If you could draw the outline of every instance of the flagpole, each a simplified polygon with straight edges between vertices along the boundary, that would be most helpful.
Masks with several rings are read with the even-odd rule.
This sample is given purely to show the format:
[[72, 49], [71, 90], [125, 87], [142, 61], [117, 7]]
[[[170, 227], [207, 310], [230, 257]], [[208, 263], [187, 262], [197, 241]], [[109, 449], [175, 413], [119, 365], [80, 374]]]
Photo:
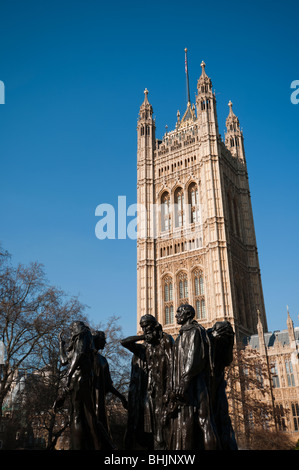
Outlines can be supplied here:
[[189, 82], [188, 69], [187, 52], [187, 48], [185, 48], [185, 69], [186, 77], [187, 89], [187, 93], [188, 103], [186, 104], [190, 103], [190, 97]]

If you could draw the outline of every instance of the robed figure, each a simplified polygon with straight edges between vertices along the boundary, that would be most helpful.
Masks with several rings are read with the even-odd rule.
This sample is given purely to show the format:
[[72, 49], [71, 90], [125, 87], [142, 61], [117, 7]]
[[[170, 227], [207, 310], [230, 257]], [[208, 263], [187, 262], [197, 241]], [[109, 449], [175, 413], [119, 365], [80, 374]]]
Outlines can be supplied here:
[[181, 326], [174, 345], [172, 387], [172, 399], [169, 404], [168, 410], [171, 423], [171, 431], [169, 436], [168, 449], [173, 450], [212, 450], [219, 449], [219, 443], [211, 409], [209, 384], [210, 374], [209, 341], [205, 329], [194, 320], [195, 312], [191, 305], [186, 304], [179, 307], [176, 314], [177, 323]]
[[93, 388], [94, 382], [94, 350], [92, 334], [88, 326], [81, 321], [75, 321], [71, 324], [70, 333], [70, 339], [67, 349], [65, 342], [60, 334], [60, 356], [62, 365], [68, 365], [67, 374], [67, 381], [64, 396], [56, 402], [55, 407], [58, 408], [63, 405], [64, 399], [68, 392], [70, 396], [70, 437], [71, 439], [70, 450], [102, 450], [102, 444], [98, 432]]
[[124, 408], [127, 409], [127, 401], [124, 395], [122, 394], [114, 387], [110, 372], [108, 361], [101, 352], [104, 348], [106, 344], [106, 336], [104, 331], [96, 331], [93, 335], [93, 339], [95, 351], [94, 360], [94, 383], [95, 405], [96, 415], [98, 427], [102, 438], [102, 449], [107, 450], [116, 448], [113, 443], [108, 420], [107, 415], [106, 402], [107, 394], [110, 393], [120, 399]]
[[128, 419], [125, 445], [126, 449], [153, 449], [157, 450], [166, 449], [167, 430], [164, 425], [162, 418], [165, 410], [166, 394], [170, 387], [170, 382], [172, 366], [172, 356], [173, 338], [169, 335], [162, 331], [162, 327], [154, 316], [150, 315], [144, 315], [140, 320], [140, 325], [143, 331], [143, 335], [131, 336], [121, 341], [121, 344], [133, 353], [130, 385], [128, 399]]
[[229, 366], [233, 359], [234, 331], [229, 321], [216, 322], [214, 326], [207, 331], [210, 340], [211, 356], [211, 401], [215, 423], [222, 450], [237, 450], [237, 445], [234, 432], [229, 414], [226, 391], [225, 368]]

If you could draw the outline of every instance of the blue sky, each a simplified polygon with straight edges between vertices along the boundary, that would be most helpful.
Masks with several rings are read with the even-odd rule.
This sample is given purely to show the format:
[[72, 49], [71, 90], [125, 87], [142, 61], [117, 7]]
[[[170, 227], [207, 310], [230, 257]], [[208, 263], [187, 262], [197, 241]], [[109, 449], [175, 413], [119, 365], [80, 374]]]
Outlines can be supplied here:
[[14, 263], [36, 261], [43, 262], [49, 281], [90, 306], [88, 313], [93, 322], [105, 321], [111, 314], [120, 315], [125, 335], [136, 331], [136, 242], [132, 240], [98, 240], [95, 235], [95, 209], [101, 202], [116, 205], [119, 194], [126, 196], [128, 205], [136, 203], [136, 127], [138, 112], [147, 86], [156, 117], [157, 137], [162, 137], [166, 124], [171, 130], [175, 123], [177, 110], [185, 112], [186, 94], [183, 48], [188, 47], [188, 57], [191, 99], [193, 103], [202, 59], [216, 91], [219, 126], [223, 136], [230, 99], [243, 128], [251, 194], [269, 331], [286, 328], [286, 304], [297, 327], [299, 303], [298, 236], [299, 105], [291, 104], [291, 82], [299, 79], [298, 42], [298, 1], [207, 2], [191, 1], [114, 2], [88, 1], [12, 1], [0, 3], [0, 79], [5, 83], [5, 105], [0, 105], [0, 151], [1, 173], [0, 200], [0, 242], [13, 256]]

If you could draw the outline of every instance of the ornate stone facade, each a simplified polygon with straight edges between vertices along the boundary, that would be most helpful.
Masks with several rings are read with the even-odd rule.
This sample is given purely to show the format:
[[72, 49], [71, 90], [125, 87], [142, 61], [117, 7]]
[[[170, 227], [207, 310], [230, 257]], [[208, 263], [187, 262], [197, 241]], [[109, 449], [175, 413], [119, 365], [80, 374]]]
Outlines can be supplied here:
[[295, 442], [299, 437], [299, 328], [294, 328], [293, 322], [288, 311], [287, 316], [287, 329], [282, 331], [264, 332], [261, 322], [258, 322], [258, 333], [245, 339], [246, 354], [250, 356], [252, 350], [257, 351], [265, 364], [268, 364], [268, 376], [263, 378], [268, 380], [271, 388], [270, 398], [273, 402], [272, 404], [275, 411], [276, 425], [278, 430], [285, 431], [293, 437]]
[[227, 131], [224, 142], [219, 134], [215, 94], [212, 89], [212, 83], [205, 70], [205, 65], [202, 61], [195, 106], [189, 101], [182, 119], [178, 111], [175, 129], [166, 132], [161, 141], [156, 139], [153, 109], [148, 99], [148, 90], [140, 108], [137, 131], [137, 201], [139, 205], [137, 251], [137, 321], [145, 312], [156, 316], [166, 332], [176, 335], [177, 331], [174, 315], [178, 306], [186, 301], [195, 307], [198, 319], [206, 328], [223, 319], [230, 320], [239, 338], [257, 333], [257, 310], [261, 311], [261, 321], [265, 332], [267, 327], [247, 171], [243, 136], [238, 119], [231, 108], [233, 103], [229, 102], [229, 112], [226, 122]]
[[[176, 337], [178, 330], [175, 320], [175, 312], [180, 304], [188, 302], [196, 308], [198, 322], [209, 329], [216, 321], [229, 320], [236, 332], [236, 341], [245, 343], [246, 354], [250, 355], [253, 349], [257, 351], [268, 366], [266, 381], [270, 384], [272, 405], [275, 412], [277, 426], [298, 438], [299, 426], [299, 361], [298, 352], [299, 330], [294, 328], [288, 313], [288, 329], [280, 332], [268, 333], [266, 318], [245, 155], [243, 133], [230, 101], [224, 142], [219, 133], [215, 94], [202, 62], [202, 72], [197, 84], [197, 93], [195, 106], [190, 103], [188, 84], [188, 99], [187, 108], [182, 118], [178, 110], [175, 129], [166, 132], [161, 140], [156, 139], [153, 109], [148, 100], [148, 90], [140, 108], [137, 130], [137, 201], [139, 205], [137, 248], [137, 330], [140, 317], [146, 313], [153, 314], [163, 326], [164, 330]], [[283, 415], [285, 409], [289, 411], [287, 416]]]

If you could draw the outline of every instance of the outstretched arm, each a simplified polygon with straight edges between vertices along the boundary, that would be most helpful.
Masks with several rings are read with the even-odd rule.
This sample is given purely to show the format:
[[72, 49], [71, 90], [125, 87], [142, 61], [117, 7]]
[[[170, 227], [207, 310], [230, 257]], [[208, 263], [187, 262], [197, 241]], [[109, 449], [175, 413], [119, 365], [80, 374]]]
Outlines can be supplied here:
[[128, 405], [126, 397], [122, 394], [111, 384], [109, 389], [108, 391], [113, 394], [118, 398], [121, 400], [122, 404], [125, 409], [128, 409]]
[[145, 339], [145, 335], [138, 335], [134, 336], [131, 336], [121, 340], [121, 345], [130, 351], [138, 356], [144, 351], [144, 345], [140, 344], [135, 344], [139, 341], [141, 341]]

